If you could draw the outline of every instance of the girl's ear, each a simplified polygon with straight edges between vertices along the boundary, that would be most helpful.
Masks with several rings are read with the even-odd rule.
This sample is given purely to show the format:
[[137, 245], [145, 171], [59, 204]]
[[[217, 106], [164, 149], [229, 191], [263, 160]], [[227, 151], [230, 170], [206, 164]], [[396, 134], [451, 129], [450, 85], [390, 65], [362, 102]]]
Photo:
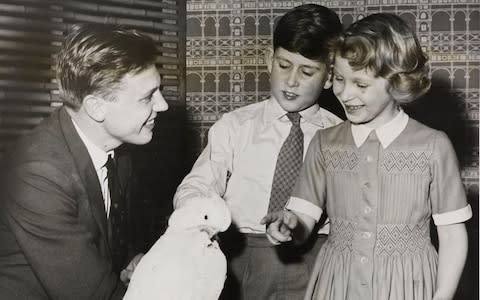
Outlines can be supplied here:
[[104, 120], [105, 116], [106, 108], [105, 104], [106, 105], [105, 101], [101, 98], [97, 96], [92, 95], [88, 95], [83, 98], [82, 106], [90, 118], [98, 122], [102, 122]]
[[324, 86], [324, 89], [328, 89], [332, 86], [333, 82], [333, 65], [330, 65], [327, 77], [327, 81], [326, 79]]
[[265, 50], [264, 57], [267, 64], [267, 68], [269, 73], [271, 73], [273, 61], [273, 57], [274, 51], [272, 48], [269, 48]]

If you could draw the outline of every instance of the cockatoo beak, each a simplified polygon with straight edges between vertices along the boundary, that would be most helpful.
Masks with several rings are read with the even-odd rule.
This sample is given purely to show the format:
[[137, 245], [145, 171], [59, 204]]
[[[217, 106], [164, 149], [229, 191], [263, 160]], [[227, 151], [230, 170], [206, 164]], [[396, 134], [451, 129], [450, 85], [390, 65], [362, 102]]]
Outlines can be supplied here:
[[206, 232], [208, 235], [211, 240], [212, 238], [220, 231], [210, 226], [201, 226], [200, 231]]

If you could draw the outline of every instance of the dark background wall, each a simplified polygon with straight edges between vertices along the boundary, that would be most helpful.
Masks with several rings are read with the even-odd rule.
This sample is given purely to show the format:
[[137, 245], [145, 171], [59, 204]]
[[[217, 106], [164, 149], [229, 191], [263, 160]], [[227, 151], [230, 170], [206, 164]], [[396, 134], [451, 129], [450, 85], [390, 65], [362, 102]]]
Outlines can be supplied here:
[[[337, 12], [345, 26], [362, 17], [375, 12], [388, 12], [398, 14], [415, 29], [424, 50], [429, 55], [433, 85], [431, 91], [424, 97], [405, 109], [413, 117], [435, 128], [445, 130], [454, 144], [461, 166], [462, 178], [475, 216], [467, 224], [470, 241], [468, 261], [455, 299], [478, 299], [478, 190], [479, 168], [478, 162], [480, 77], [480, 1], [456, 0], [451, 1], [435, 0], [363, 0], [323, 1], [270, 1], [232, 0], [201, 1], [189, 0], [187, 4], [187, 93], [186, 97], [188, 144], [187, 159], [191, 159], [190, 165], [206, 144], [208, 129], [224, 113], [245, 105], [269, 98], [269, 77], [264, 59], [264, 50], [271, 46], [271, 35], [276, 22], [288, 9], [303, 3], [317, 3], [331, 8]], [[322, 98], [320, 105], [342, 114], [335, 99], [328, 91], [328, 101]]]

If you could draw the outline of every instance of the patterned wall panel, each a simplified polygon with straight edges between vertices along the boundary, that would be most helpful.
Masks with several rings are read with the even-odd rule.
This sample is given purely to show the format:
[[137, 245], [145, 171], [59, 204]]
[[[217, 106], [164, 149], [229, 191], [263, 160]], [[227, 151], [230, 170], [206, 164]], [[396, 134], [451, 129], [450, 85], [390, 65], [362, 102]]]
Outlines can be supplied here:
[[[192, 149], [192, 160], [206, 144], [208, 128], [224, 113], [245, 105], [269, 98], [269, 78], [264, 59], [264, 50], [271, 46], [271, 35], [277, 19], [289, 9], [303, 3], [316, 3], [330, 7], [338, 13], [346, 27], [355, 20], [375, 12], [388, 12], [398, 14], [416, 30], [421, 43], [430, 58], [431, 74], [434, 84], [435, 95], [444, 95], [446, 90], [454, 103], [456, 118], [464, 123], [463, 132], [451, 131], [461, 135], [463, 140], [467, 140], [467, 146], [463, 145], [458, 153], [463, 165], [462, 174], [467, 186], [478, 189], [478, 135], [480, 75], [480, 1], [406, 0], [280, 1], [240, 1], [234, 0], [212, 1], [197, 1], [189, 0], [187, 4], [187, 115], [191, 134], [195, 143]], [[438, 107], [438, 103], [433, 103], [432, 111], [445, 109], [438, 112], [438, 120], [444, 118], [453, 111], [444, 106]]]
[[[317, 3], [334, 9], [345, 26], [371, 13], [387, 12], [399, 15], [414, 28], [424, 49], [429, 54], [433, 86], [430, 93], [407, 109], [411, 115], [432, 127], [446, 131], [453, 142], [462, 166], [462, 177], [475, 212], [478, 212], [479, 146], [480, 52], [480, 0], [350, 0], [328, 1], [269, 1], [229, 0], [203, 1], [187, 0], [187, 91], [186, 102], [188, 125], [191, 143], [189, 159], [193, 162], [206, 144], [208, 129], [224, 113], [245, 105], [269, 98], [269, 77], [264, 58], [265, 49], [271, 46], [271, 34], [278, 18], [291, 8], [304, 3]], [[478, 287], [472, 292], [472, 284], [478, 283], [478, 270], [473, 266], [463, 283], [464, 295], [458, 299], [467, 299], [474, 294], [478, 296]], [[478, 267], [478, 215], [470, 226], [475, 237], [468, 262]]]

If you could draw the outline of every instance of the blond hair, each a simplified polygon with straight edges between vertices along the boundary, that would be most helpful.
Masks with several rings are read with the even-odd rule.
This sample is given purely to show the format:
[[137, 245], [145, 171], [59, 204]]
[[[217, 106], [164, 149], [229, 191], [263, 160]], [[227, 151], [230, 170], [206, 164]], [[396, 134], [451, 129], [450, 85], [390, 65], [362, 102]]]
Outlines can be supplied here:
[[396, 101], [402, 104], [409, 103], [423, 95], [429, 90], [431, 83], [428, 75], [429, 71], [427, 64], [428, 58], [422, 50], [419, 42], [411, 28], [398, 16], [386, 13], [379, 13], [370, 15], [352, 24], [338, 40], [333, 44], [332, 54], [347, 59], [353, 70], [368, 69], [374, 72], [375, 76], [384, 77], [389, 83], [389, 92]]

